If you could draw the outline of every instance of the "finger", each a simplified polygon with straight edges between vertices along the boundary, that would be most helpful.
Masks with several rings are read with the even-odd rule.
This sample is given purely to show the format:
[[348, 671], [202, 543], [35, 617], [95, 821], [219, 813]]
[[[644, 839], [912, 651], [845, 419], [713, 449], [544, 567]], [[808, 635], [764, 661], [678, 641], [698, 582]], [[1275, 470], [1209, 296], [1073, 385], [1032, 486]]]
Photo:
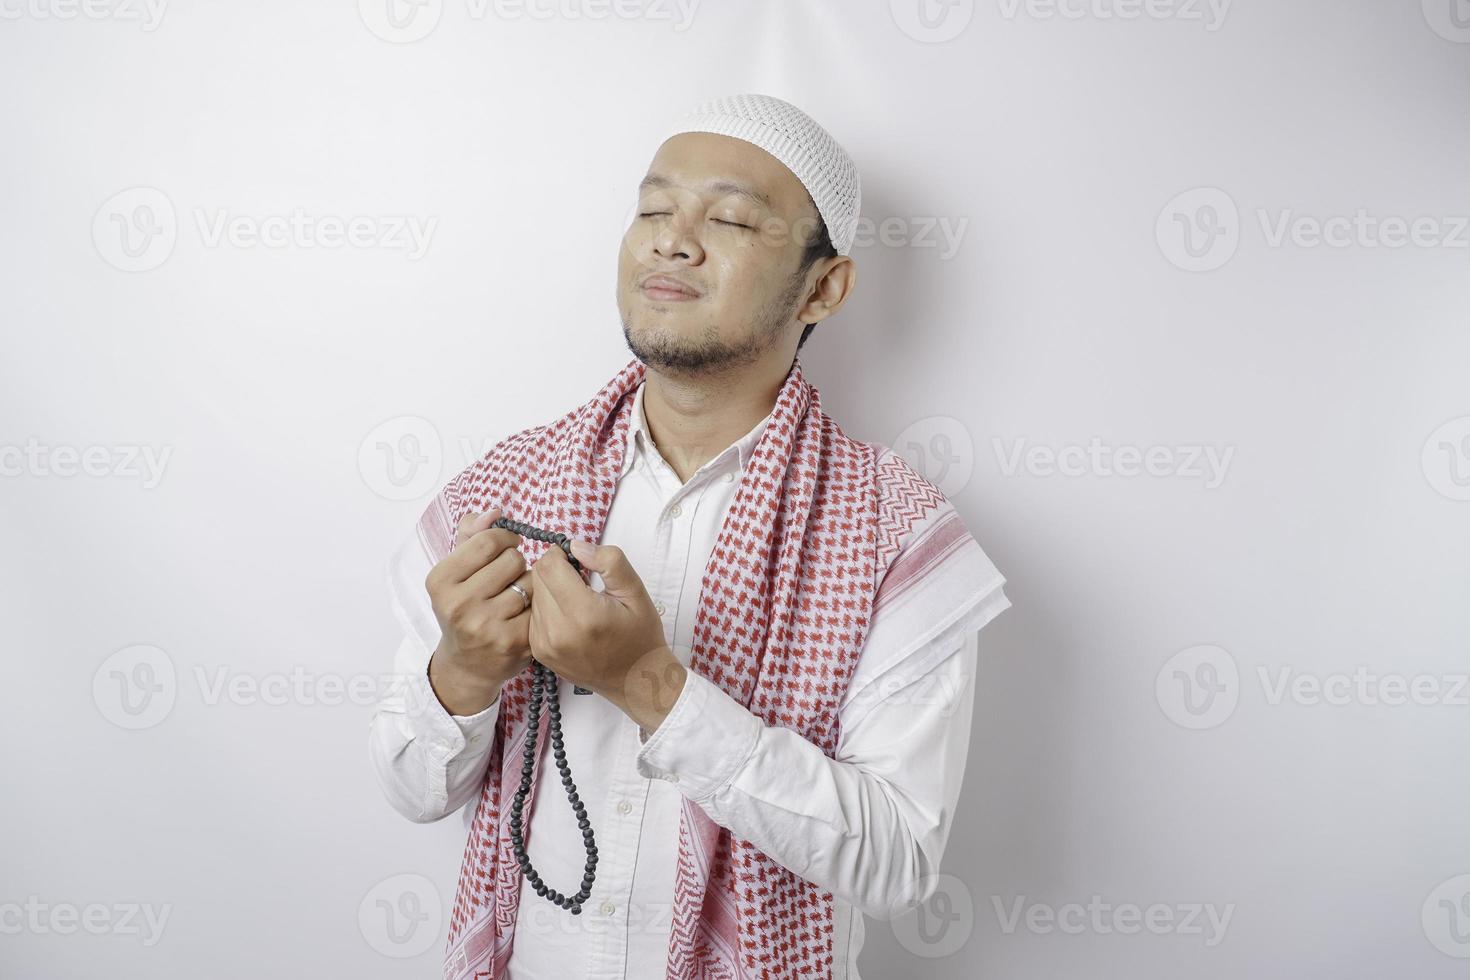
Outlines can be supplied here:
[[563, 613], [550, 592], [541, 587], [540, 576], [534, 564], [529, 572], [533, 582], [538, 587], [533, 594], [535, 598], [527, 613], [530, 617], [528, 628], [528, 640], [533, 656], [540, 653], [543, 658], [547, 656], [548, 644], [548, 630], [552, 624], [562, 619]]
[[[524, 609], [508, 621], [508, 628], [514, 629], [516, 638], [516, 649], [521, 650], [528, 664], [529, 661], [529, 652], [531, 647], [530, 636], [530, 630], [533, 614], [530, 607]], [[512, 591], [511, 595], [520, 600]]]
[[492, 508], [480, 514], [468, 513], [461, 518], [457, 526], [454, 545], [457, 546], [477, 531], [485, 529], [502, 515], [499, 508]]
[[509, 584], [518, 580], [527, 569], [525, 558], [518, 548], [513, 547], [506, 549], [480, 569], [471, 574], [463, 584], [468, 591], [468, 594], [487, 599], [493, 598], [508, 588]]
[[[553, 547], [532, 565], [531, 572], [535, 588], [533, 595], [532, 609], [541, 619], [541, 624], [562, 619], [566, 616], [566, 607], [565, 596], [558, 595], [556, 590], [546, 578], [547, 571], [555, 565], [555, 558], [547, 559], [551, 551], [559, 551], [559, 548]], [[566, 565], [565, 556], [561, 555], [561, 564]], [[575, 573], [569, 567], [565, 569], [575, 577]]]
[[614, 545], [593, 546], [590, 542], [574, 540], [570, 543], [574, 553], [584, 568], [598, 573], [602, 580], [604, 595], [623, 598], [635, 598], [648, 595], [644, 584], [622, 549]]
[[490, 528], [474, 532], [451, 552], [443, 561], [440, 571], [447, 581], [454, 583], [464, 582], [507, 550], [517, 548], [521, 536], [505, 528]]
[[[508, 584], [499, 594], [487, 600], [497, 619], [502, 619], [520, 628], [520, 641], [525, 642], [528, 629], [531, 624], [531, 606]], [[531, 583], [531, 570], [527, 569], [525, 573], [511, 584], [518, 585], [529, 595], [537, 594]]]
[[528, 569], [518, 578], [488, 600], [491, 608], [497, 617], [513, 622], [524, 616], [529, 616], [532, 606], [520, 594], [509, 586], [513, 584], [523, 589], [528, 597], [534, 597], [535, 593], [531, 573]]
[[582, 593], [591, 591], [581, 577], [568, 560], [565, 554], [559, 546], [551, 546], [537, 561], [534, 567], [540, 571], [544, 585], [542, 592], [550, 593], [561, 608], [571, 610], [575, 608]]

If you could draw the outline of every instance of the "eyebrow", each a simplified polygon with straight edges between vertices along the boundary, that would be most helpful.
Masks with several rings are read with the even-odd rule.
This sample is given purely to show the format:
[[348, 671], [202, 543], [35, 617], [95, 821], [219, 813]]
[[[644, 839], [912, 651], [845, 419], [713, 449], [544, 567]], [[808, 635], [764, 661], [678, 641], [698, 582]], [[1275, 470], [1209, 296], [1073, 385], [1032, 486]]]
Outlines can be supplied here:
[[[734, 195], [771, 211], [777, 210], [768, 196], [761, 192], [741, 184], [724, 180], [712, 180], [703, 185], [706, 190], [725, 196]], [[641, 181], [638, 188], [640, 192], [652, 188], [668, 188], [674, 186], [674, 182], [662, 175], [650, 174]]]

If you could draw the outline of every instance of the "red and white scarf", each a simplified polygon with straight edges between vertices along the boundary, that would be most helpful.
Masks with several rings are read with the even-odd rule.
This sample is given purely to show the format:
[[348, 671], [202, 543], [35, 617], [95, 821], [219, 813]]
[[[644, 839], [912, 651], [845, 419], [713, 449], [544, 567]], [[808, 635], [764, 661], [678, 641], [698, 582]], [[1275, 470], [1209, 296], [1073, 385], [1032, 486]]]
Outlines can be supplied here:
[[[704, 573], [689, 668], [716, 684], [768, 725], [790, 728], [833, 756], [838, 736], [838, 708], [863, 647], [879, 583], [905, 532], [943, 499], [895, 453], [878, 463], [879, 446], [850, 439], [821, 409], [819, 395], [794, 359], [724, 520]], [[681, 811], [675, 898], [667, 966], [668, 980], [819, 977], [832, 975], [833, 895], [782, 867], [685, 798]], [[635, 392], [647, 369], [635, 358], [586, 403], [555, 421], [507, 437], [448, 483], [420, 517], [419, 531], [438, 562], [451, 550], [460, 517], [498, 506], [514, 520], [599, 543], [618, 481]], [[506, 978], [523, 878], [502, 813], [518, 787], [532, 674], [527, 669], [504, 687], [488, 770], [467, 842], [451, 916], [444, 972], [446, 980]], [[520, 547], [529, 565], [545, 552], [547, 543], [523, 538]], [[548, 715], [542, 714], [538, 745], [545, 750]], [[531, 813], [536, 787], [533, 780], [525, 811]]]

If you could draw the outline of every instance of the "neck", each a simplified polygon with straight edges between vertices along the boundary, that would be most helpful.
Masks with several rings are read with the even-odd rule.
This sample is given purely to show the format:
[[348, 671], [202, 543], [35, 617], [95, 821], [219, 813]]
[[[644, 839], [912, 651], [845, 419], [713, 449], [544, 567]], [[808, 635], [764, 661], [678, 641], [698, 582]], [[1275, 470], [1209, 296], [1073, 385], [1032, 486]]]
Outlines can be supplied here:
[[729, 447], [772, 411], [791, 364], [780, 367], [765, 365], [748, 366], [734, 375], [689, 378], [662, 374], [649, 367], [645, 376], [644, 415], [658, 451], [684, 483], [704, 464]]

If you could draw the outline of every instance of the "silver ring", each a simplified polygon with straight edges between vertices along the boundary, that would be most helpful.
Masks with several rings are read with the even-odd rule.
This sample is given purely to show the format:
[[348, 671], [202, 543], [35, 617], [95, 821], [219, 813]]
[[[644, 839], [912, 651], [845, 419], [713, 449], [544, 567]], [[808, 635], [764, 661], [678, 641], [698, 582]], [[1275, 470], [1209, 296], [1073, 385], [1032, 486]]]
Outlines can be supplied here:
[[528, 593], [522, 587], [512, 582], [508, 587], [521, 595], [524, 601], [523, 612], [531, 606], [531, 599]]

